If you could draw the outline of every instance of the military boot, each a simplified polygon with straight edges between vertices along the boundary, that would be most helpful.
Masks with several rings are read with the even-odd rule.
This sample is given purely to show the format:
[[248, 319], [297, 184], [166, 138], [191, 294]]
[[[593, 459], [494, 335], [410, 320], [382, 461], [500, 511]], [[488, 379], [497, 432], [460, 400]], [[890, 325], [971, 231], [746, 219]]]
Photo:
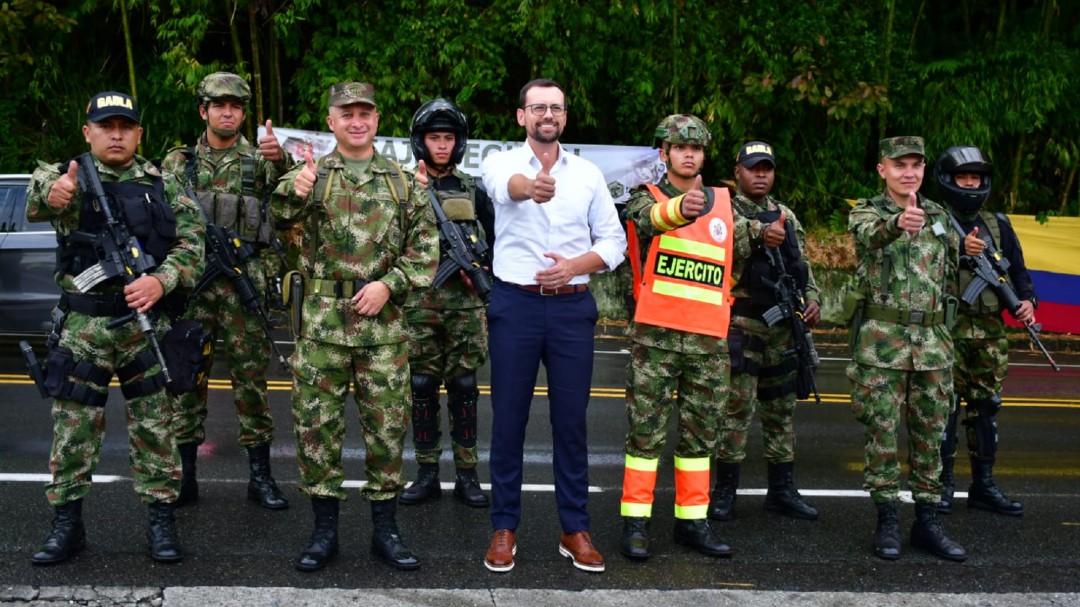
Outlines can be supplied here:
[[901, 552], [901, 545], [899, 525], [898, 508], [896, 502], [875, 502], [878, 520], [873, 539], [874, 553], [880, 558], [887, 560], [896, 560], [900, 558]]
[[249, 457], [250, 477], [247, 491], [249, 500], [255, 501], [265, 508], [274, 510], [285, 509], [289, 506], [288, 501], [284, 499], [271, 474], [269, 457], [270, 445], [261, 445], [254, 447], [247, 447]]
[[939, 478], [942, 485], [941, 495], [937, 507], [937, 512], [940, 514], [951, 515], [954, 511], [954, 506], [953, 502], [955, 487], [954, 474], [955, 456], [944, 456], [942, 459], [942, 471]]
[[315, 528], [309, 540], [309, 544], [294, 562], [295, 568], [301, 571], [308, 572], [316, 571], [326, 566], [338, 553], [338, 525], [340, 501], [335, 498], [318, 498], [311, 498], [313, 512], [315, 516]]
[[710, 525], [708, 519], [676, 519], [674, 530], [674, 541], [678, 544], [688, 546], [705, 555], [720, 557], [729, 557], [732, 553], [732, 547], [719, 539]]
[[768, 488], [764, 503], [764, 509], [799, 519], [808, 520], [816, 520], [819, 516], [818, 510], [804, 500], [793, 484], [793, 462], [777, 463], [770, 463], [768, 465]]
[[32, 557], [32, 562], [36, 565], [50, 565], [64, 561], [70, 556], [85, 547], [85, 530], [82, 520], [82, 499], [54, 507], [55, 514], [52, 524], [52, 530], [39, 549]]
[[457, 468], [457, 480], [454, 481], [454, 496], [460, 502], [466, 505], [475, 508], [487, 508], [490, 504], [488, 497], [480, 487], [480, 480], [476, 476], [476, 468]]
[[197, 502], [199, 494], [198, 485], [196, 475], [196, 464], [198, 448], [198, 444], [194, 443], [178, 444], [178, 450], [181, 457], [182, 469], [182, 477], [179, 495], [178, 499], [174, 502], [174, 506], [179, 507], [193, 505]]
[[992, 474], [994, 459], [973, 457], [971, 461], [973, 481], [969, 489], [967, 503], [969, 508], [988, 511], [1009, 516], [1023, 516], [1023, 507], [1022, 503], [1008, 499], [996, 486]]
[[917, 503], [915, 504], [916, 518], [911, 530], [911, 543], [913, 547], [922, 548], [941, 558], [959, 562], [966, 560], [968, 555], [963, 547], [946, 537], [936, 515], [936, 503]]
[[386, 561], [393, 567], [402, 570], [413, 570], [420, 567], [420, 561], [404, 543], [402, 539], [396, 521], [397, 499], [371, 501], [374, 530], [370, 552]]
[[148, 504], [149, 518], [149, 524], [147, 535], [151, 555], [154, 560], [163, 563], [172, 563], [179, 562], [183, 557], [175, 522], [174, 507], [172, 503], [154, 502]]
[[730, 521], [733, 517], [740, 477], [740, 464], [736, 463], [732, 464], [715, 461], [714, 465], [716, 469], [715, 486], [710, 497], [710, 503], [707, 515], [708, 519], [716, 521]]
[[430, 499], [440, 499], [442, 492], [439, 478], [439, 469], [438, 464], [420, 464], [416, 480], [399, 495], [400, 503], [407, 505], [420, 505]]
[[651, 557], [649, 535], [650, 518], [644, 517], [631, 517], [623, 516], [624, 523], [620, 548], [623, 555], [631, 559], [640, 560], [645, 560]]

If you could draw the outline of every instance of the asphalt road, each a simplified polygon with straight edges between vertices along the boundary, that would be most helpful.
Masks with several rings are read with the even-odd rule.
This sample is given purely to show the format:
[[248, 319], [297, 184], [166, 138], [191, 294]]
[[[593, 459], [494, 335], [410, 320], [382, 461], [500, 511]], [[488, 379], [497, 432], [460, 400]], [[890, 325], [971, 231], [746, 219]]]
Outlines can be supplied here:
[[[943, 518], [948, 533], [972, 555], [964, 564], [945, 562], [908, 546], [905, 533], [914, 516], [910, 504], [900, 509], [905, 538], [903, 558], [893, 563], [875, 558], [870, 547], [876, 511], [861, 489], [862, 429], [851, 417], [842, 359], [827, 352], [818, 376], [824, 403], [799, 405], [796, 484], [823, 513], [819, 522], [796, 521], [761, 509], [766, 477], [758, 429], [751, 438], [735, 520], [719, 528], [736, 552], [732, 559], [716, 560], [684, 549], [671, 541], [673, 491], [670, 456], [662, 460], [653, 523], [654, 557], [646, 563], [627, 562], [618, 552], [625, 415], [622, 386], [627, 355], [620, 340], [598, 340], [593, 395], [589, 410], [592, 535], [609, 562], [604, 575], [581, 573], [557, 555], [558, 527], [551, 484], [550, 431], [543, 388], [534, 401], [526, 451], [525, 482], [535, 487], [525, 494], [516, 569], [507, 574], [490, 574], [481, 563], [491, 531], [486, 510], [467, 509], [446, 492], [440, 502], [399, 509], [399, 522], [405, 539], [424, 562], [419, 572], [399, 572], [377, 561], [369, 552], [371, 525], [368, 505], [354, 493], [341, 509], [341, 556], [323, 571], [304, 575], [290, 565], [312, 531], [309, 502], [299, 494], [287, 379], [275, 366], [270, 399], [279, 430], [272, 451], [274, 474], [293, 506], [282, 512], [266, 511], [245, 500], [246, 456], [236, 444], [237, 427], [223, 368], [215, 368], [207, 440], [199, 454], [199, 506], [178, 511], [185, 560], [169, 567], [151, 561], [145, 548], [146, 511], [132, 492], [121, 398], [116, 389], [107, 404], [108, 429], [97, 479], [84, 508], [89, 547], [65, 564], [34, 568], [28, 558], [47, 533], [52, 514], [41, 489], [47, 474], [51, 424], [48, 405], [28, 382], [13, 342], [0, 345], [0, 600], [18, 603], [21, 590], [66, 587], [130, 588], [232, 587], [247, 592], [261, 588], [325, 589], [414, 589], [463, 593], [434, 603], [474, 604], [471, 591], [478, 591], [479, 604], [514, 604], [515, 591], [595, 591], [593, 604], [638, 604], [662, 590], [673, 604], [701, 604], [696, 591], [782, 591], [805, 597], [812, 593], [849, 593], [866, 601], [804, 604], [894, 604], [872, 593], [897, 593], [923, 604], [913, 593], [924, 592], [971, 597], [973, 604], [990, 604], [976, 597], [1066, 593], [1060, 602], [1026, 604], [1078, 604], [1080, 573], [1080, 358], [1059, 356], [1063, 371], [1055, 373], [1027, 354], [1015, 355], [1006, 388], [997, 476], [1000, 487], [1026, 505], [1023, 518], [1009, 518], [966, 509], [961, 498], [956, 514]], [[351, 483], [362, 482], [363, 450], [354, 406], [349, 412], [345, 470]], [[481, 462], [487, 460], [489, 414], [487, 370], [481, 376]], [[443, 487], [452, 488], [452, 463], [444, 452]], [[957, 462], [958, 490], [966, 489], [967, 466]], [[406, 476], [415, 472], [411, 448], [406, 449]], [[196, 600], [181, 590], [168, 605]], [[720, 598], [745, 596], [720, 592], [707, 601], [728, 605]], [[428, 604], [419, 600], [376, 604]]]

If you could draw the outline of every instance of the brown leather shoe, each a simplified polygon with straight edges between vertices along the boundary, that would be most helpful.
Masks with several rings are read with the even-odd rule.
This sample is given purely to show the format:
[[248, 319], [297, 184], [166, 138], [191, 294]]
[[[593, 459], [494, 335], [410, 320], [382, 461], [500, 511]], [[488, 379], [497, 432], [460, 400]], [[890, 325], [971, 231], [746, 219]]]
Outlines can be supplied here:
[[594, 572], [603, 572], [605, 568], [604, 558], [594, 546], [588, 531], [583, 530], [569, 534], [563, 532], [560, 537], [559, 553], [563, 556], [571, 559], [574, 566], [585, 571]]
[[486, 568], [494, 572], [507, 572], [514, 568], [514, 557], [517, 551], [516, 538], [514, 531], [506, 529], [501, 529], [494, 532], [490, 546], [485, 555], [484, 563]]

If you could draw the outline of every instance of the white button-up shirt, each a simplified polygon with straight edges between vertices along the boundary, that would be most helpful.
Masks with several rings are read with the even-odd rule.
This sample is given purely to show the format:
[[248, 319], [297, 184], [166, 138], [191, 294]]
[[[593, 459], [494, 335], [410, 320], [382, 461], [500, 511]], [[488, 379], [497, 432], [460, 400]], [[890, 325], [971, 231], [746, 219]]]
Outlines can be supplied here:
[[[509, 196], [509, 180], [517, 173], [533, 180], [542, 167], [540, 162], [527, 142], [520, 147], [488, 155], [482, 163], [482, 177], [485, 188], [495, 205], [495, 240], [493, 273], [500, 280], [517, 284], [536, 284], [535, 273], [555, 263], [543, 253], [556, 253], [570, 260], [592, 250], [600, 256], [609, 271], [614, 269], [623, 261], [627, 242], [603, 174], [596, 165], [567, 151], [560, 146], [559, 157], [550, 171], [556, 182], [554, 199], [540, 205], [532, 200], [514, 201]], [[579, 275], [570, 280], [570, 284], [588, 283], [589, 275]]]

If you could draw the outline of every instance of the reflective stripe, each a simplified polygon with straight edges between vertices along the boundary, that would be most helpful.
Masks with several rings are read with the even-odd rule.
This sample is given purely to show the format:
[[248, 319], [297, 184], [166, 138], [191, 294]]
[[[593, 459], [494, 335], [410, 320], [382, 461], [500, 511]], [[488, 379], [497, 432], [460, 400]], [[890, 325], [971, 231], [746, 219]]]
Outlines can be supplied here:
[[656, 472], [658, 468], [659, 459], [640, 458], [627, 454], [625, 457], [625, 468], [647, 472]]
[[662, 202], [658, 202], [654, 204], [650, 211], [650, 217], [656, 227], [664, 231], [670, 231], [676, 229], [687, 222], [683, 216], [679, 212], [679, 208], [681, 197]]
[[693, 255], [713, 260], [719, 262], [724, 262], [726, 259], [726, 252], [723, 247], [701, 242], [664, 234], [660, 236], [660, 240], [659, 244], [660, 248]]
[[655, 279], [652, 289], [655, 293], [719, 306], [724, 304], [724, 292], [680, 283], [657, 279]]
[[692, 458], [683, 458], [675, 456], [675, 517], [682, 519], [702, 519], [706, 517], [709, 501], [710, 463], [710, 457]]
[[707, 518], [708, 504], [703, 505], [683, 506], [675, 505], [675, 518], [685, 520], [701, 520]]
[[620, 515], [626, 517], [647, 518], [651, 518], [652, 508], [652, 504], [642, 504], [623, 502], [622, 501]]
[[621, 510], [624, 516], [646, 517], [651, 516], [652, 506], [654, 499], [654, 490], [657, 477], [658, 459], [649, 459], [636, 457], [626, 454], [625, 459], [623, 493], [621, 504]]
[[710, 469], [710, 457], [686, 458], [675, 456], [675, 466], [676, 470], [692, 472], [699, 472], [703, 471], [708, 473]]

